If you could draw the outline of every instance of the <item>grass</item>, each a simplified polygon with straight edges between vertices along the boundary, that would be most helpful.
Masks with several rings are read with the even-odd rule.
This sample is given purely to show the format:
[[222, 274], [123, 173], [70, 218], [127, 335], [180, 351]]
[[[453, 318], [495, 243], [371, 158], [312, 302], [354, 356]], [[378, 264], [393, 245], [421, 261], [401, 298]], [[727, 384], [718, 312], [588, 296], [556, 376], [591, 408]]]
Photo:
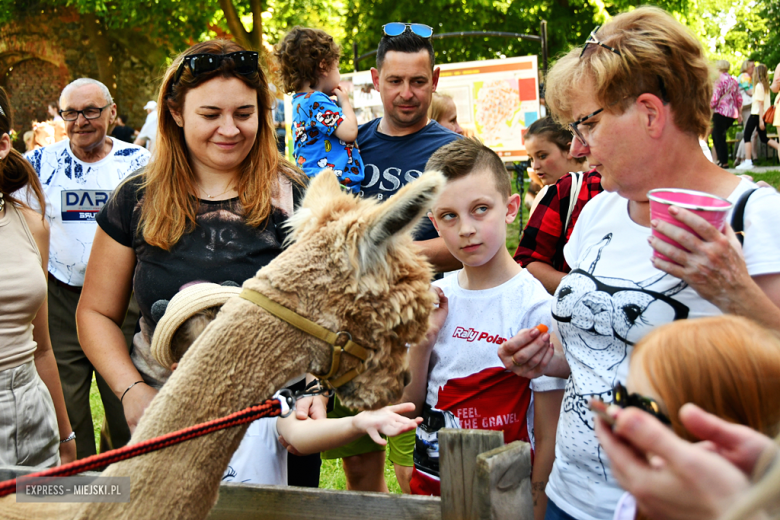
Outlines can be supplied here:
[[[340, 459], [323, 461], [320, 476], [320, 487], [326, 489], [346, 490], [346, 481]], [[102, 404], [94, 377], [90, 393], [90, 403], [93, 417], [96, 446], [100, 446], [100, 426], [103, 421], [104, 413]], [[516, 219], [513, 223], [508, 226], [506, 244], [510, 254], [514, 254], [519, 242], [520, 226], [520, 219]], [[780, 169], [752, 175], [755, 181], [763, 180], [776, 188], [780, 188]], [[401, 493], [397, 482], [392, 464], [386, 460], [385, 471], [385, 479], [391, 493]], [[528, 222], [528, 211], [523, 204], [523, 226]], [[513, 182], [513, 193], [517, 192]]]

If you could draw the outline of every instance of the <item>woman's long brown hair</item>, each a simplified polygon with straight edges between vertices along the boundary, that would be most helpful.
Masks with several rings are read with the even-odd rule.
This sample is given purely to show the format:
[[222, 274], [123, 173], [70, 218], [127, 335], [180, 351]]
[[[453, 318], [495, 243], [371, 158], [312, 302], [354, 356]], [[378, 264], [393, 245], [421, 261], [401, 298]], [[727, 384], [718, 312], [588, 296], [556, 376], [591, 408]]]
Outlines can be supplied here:
[[241, 165], [237, 189], [247, 225], [258, 227], [267, 219], [272, 210], [272, 198], [278, 189], [278, 178], [280, 174], [297, 183], [301, 183], [301, 177], [295, 167], [280, 155], [277, 148], [272, 115], [273, 100], [269, 90], [267, 80], [261, 68], [250, 76], [235, 73], [233, 63], [229, 60], [224, 61], [218, 70], [194, 76], [186, 65], [179, 81], [173, 86], [173, 78], [184, 57], [195, 54], [226, 54], [245, 50], [236, 43], [225, 40], [212, 40], [194, 45], [175, 59], [164, 75], [158, 99], [158, 130], [153, 156], [145, 171], [142, 186], [145, 190], [139, 226], [145, 242], [168, 251], [186, 233], [196, 226], [198, 202], [192, 194], [198, 193], [194, 173], [190, 164], [183, 130], [175, 123], [170, 110], [181, 112], [188, 91], [215, 77], [238, 78], [257, 92], [258, 110], [258, 132], [251, 150]]
[[[9, 153], [0, 163], [0, 191], [7, 202], [25, 207], [30, 207], [28, 203], [17, 198], [12, 194], [28, 186], [28, 196], [34, 195], [37, 200], [42, 216], [45, 212], [45, 199], [39, 179], [31, 164], [16, 150], [12, 148]], [[5, 90], [0, 87], [0, 125], [0, 135], [9, 133], [13, 126], [13, 118], [9, 99]]]

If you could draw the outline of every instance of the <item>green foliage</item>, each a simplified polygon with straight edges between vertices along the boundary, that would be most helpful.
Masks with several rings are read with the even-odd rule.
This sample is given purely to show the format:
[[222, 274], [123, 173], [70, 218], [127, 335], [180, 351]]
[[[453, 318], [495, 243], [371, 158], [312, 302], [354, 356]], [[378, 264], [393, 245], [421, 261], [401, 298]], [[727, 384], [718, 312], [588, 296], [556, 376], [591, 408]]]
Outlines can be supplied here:
[[751, 31], [749, 35], [756, 43], [756, 48], [751, 54], [751, 58], [766, 64], [771, 72], [780, 61], [780, 4], [775, 0], [762, 0], [756, 3], [754, 10], [757, 16], [763, 23], [761, 26]]
[[[647, 3], [629, 0], [516, 0], [347, 0], [345, 22], [348, 40], [357, 42], [360, 55], [375, 49], [382, 35], [381, 25], [391, 21], [416, 21], [432, 25], [437, 33], [468, 31], [498, 31], [534, 35], [540, 35], [540, 21], [548, 20], [549, 55], [551, 59], [575, 45], [580, 45], [595, 26], [601, 24], [614, 15]], [[435, 40], [436, 58], [439, 63], [448, 63], [534, 54], [541, 55], [539, 43], [507, 38], [489, 37], [466, 37]], [[688, 13], [691, 0], [658, 0], [651, 3], [682, 16]], [[373, 65], [373, 58], [365, 58], [357, 68], [364, 70]], [[435, 13], [434, 17], [428, 18], [422, 13]]]

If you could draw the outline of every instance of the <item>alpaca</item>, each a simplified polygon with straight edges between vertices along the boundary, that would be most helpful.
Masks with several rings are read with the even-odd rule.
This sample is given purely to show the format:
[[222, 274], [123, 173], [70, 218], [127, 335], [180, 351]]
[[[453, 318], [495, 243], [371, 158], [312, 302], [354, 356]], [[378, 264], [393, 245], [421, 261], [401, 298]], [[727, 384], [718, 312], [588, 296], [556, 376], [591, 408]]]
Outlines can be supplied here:
[[[243, 285], [334, 331], [348, 331], [356, 343], [370, 349], [365, 372], [336, 390], [344, 405], [360, 409], [374, 409], [400, 399], [405, 381], [407, 344], [419, 341], [425, 334], [434, 299], [429, 290], [432, 269], [414, 247], [410, 233], [444, 182], [440, 172], [428, 172], [382, 204], [344, 193], [333, 174], [325, 171], [313, 179], [300, 208], [290, 219], [292, 245]], [[331, 347], [280, 320], [245, 299], [233, 297], [183, 357], [181, 364], [148, 407], [132, 438], [134, 443], [229, 414], [267, 398], [290, 378], [308, 372], [324, 375], [331, 368]], [[221, 477], [247, 428], [245, 424], [112, 465], [103, 472], [104, 476], [131, 476], [132, 484], [130, 503], [42, 504], [16, 503], [14, 494], [0, 500], [0, 518], [17, 520], [44, 519], [203, 519], [216, 502]], [[344, 354], [337, 377], [355, 367], [359, 360]]]

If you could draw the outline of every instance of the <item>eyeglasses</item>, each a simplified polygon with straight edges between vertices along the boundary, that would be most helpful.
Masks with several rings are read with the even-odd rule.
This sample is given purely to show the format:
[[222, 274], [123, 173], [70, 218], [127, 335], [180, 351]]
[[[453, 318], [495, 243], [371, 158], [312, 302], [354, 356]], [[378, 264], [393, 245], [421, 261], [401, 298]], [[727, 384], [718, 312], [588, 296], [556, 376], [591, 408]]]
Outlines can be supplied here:
[[614, 399], [613, 403], [621, 408], [632, 407], [638, 408], [652, 415], [665, 424], [671, 426], [671, 422], [667, 416], [661, 411], [658, 403], [654, 400], [636, 393], [629, 394], [627, 390], [619, 381], [613, 388]]
[[225, 60], [231, 60], [234, 64], [234, 71], [239, 74], [248, 75], [258, 72], [258, 61], [259, 53], [251, 51], [239, 51], [226, 54], [197, 54], [189, 55], [184, 57], [175, 74], [173, 79], [172, 86], [178, 83], [186, 65], [190, 68], [191, 73], [195, 76], [217, 70]]
[[81, 113], [86, 120], [93, 120], [99, 118], [104, 110], [112, 105], [112, 102], [102, 107], [97, 108], [95, 107], [90, 107], [83, 110], [59, 110], [58, 112], [64, 121], [76, 121]]
[[424, 24], [414, 23], [391, 22], [384, 25], [382, 27], [384, 35], [391, 37], [399, 36], [409, 30], [414, 34], [426, 39], [431, 37], [433, 33], [433, 28]]
[[587, 39], [580, 55], [581, 59], [590, 44], [594, 44], [605, 48], [617, 54], [617, 55], [621, 55], [620, 51], [612, 47], [601, 42], [597, 39], [596, 34], [600, 28], [600, 25], [594, 28]]
[[600, 108], [592, 113], [581, 118], [573, 122], [568, 124], [569, 129], [573, 137], [575, 137], [581, 142], [583, 146], [588, 147], [587, 139], [589, 138], [590, 132], [590, 128], [588, 125], [580, 130], [579, 125], [602, 112], [605, 108]]

